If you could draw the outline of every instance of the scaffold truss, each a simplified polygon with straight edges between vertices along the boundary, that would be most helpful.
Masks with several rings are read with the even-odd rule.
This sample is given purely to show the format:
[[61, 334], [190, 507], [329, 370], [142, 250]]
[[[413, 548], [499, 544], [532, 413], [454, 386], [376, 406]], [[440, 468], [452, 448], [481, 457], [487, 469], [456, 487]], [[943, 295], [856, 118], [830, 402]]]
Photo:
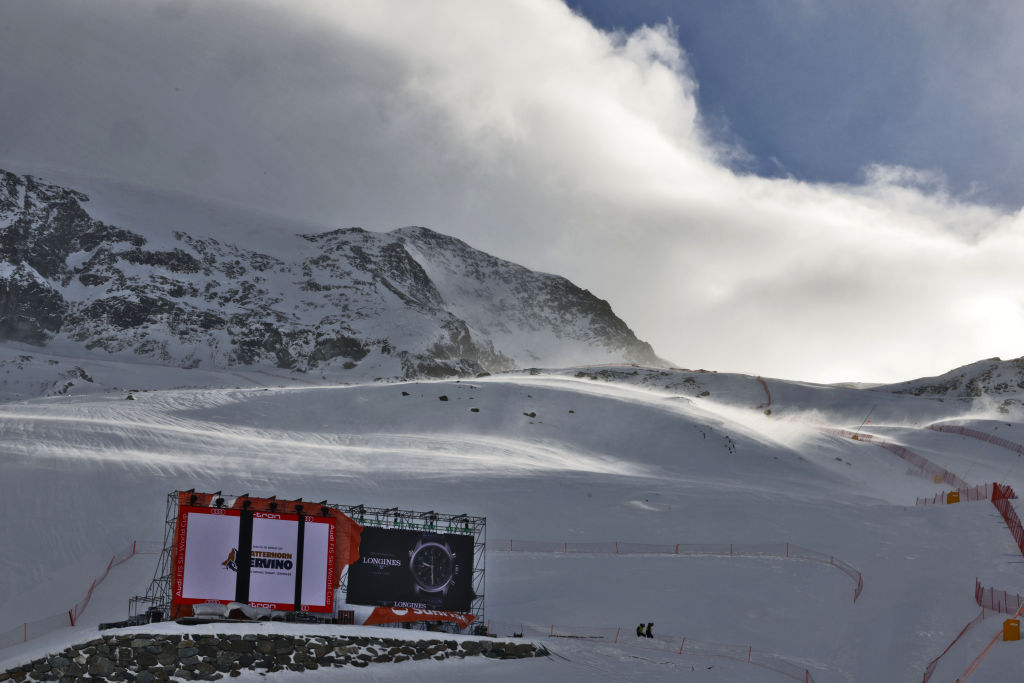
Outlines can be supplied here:
[[[486, 517], [430, 511], [418, 511], [395, 507], [387, 508], [364, 505], [350, 505], [326, 503], [326, 507], [339, 510], [361, 526], [388, 529], [416, 530], [433, 533], [472, 536], [474, 549], [472, 582], [473, 592], [470, 613], [474, 615], [473, 624], [478, 628], [485, 623], [485, 583]], [[167, 619], [170, 614], [174, 565], [174, 540], [178, 517], [179, 490], [168, 493], [165, 514], [163, 548], [159, 556], [153, 578], [145, 595], [133, 597], [130, 601], [130, 620], [134, 623], [145, 623]], [[230, 505], [240, 496], [218, 495], [216, 505]], [[341, 587], [343, 592], [347, 592], [347, 571], [342, 571]]]

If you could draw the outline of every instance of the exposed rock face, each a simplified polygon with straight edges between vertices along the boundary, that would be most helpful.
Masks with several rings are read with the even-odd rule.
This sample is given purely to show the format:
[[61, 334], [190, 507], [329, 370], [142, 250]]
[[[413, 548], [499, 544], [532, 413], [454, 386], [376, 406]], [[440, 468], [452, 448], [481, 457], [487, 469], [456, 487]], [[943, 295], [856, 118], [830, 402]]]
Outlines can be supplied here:
[[19, 267], [8, 268], [0, 272], [0, 338], [40, 345], [60, 329], [67, 306], [60, 293], [48, 284], [35, 270], [20, 263]]
[[1024, 357], [1006, 361], [996, 358], [976, 362], [953, 370], [943, 375], [883, 386], [883, 388], [896, 393], [906, 393], [918, 396], [928, 396], [969, 399], [981, 397], [986, 395], [995, 397], [1016, 396], [1024, 392]]
[[83, 207], [89, 198], [79, 192], [0, 170], [0, 338], [43, 346], [57, 339], [116, 354], [136, 354], [179, 367], [218, 367], [267, 364], [300, 372], [363, 370], [373, 376], [403, 378], [469, 375], [539, 365], [554, 366], [586, 362], [661, 363], [647, 343], [640, 342], [605, 302], [561, 277], [536, 273], [473, 249], [461, 241], [421, 228], [405, 228], [383, 234], [353, 228], [308, 235], [281, 234], [282, 248], [271, 254], [178, 230], [159, 248], [141, 233], [95, 221]]

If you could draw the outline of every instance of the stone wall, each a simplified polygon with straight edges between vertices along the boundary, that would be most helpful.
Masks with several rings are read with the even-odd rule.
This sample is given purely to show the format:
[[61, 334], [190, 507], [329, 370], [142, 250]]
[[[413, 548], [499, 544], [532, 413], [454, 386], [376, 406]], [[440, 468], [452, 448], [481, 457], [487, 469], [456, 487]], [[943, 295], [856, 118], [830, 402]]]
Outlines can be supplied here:
[[304, 671], [327, 667], [365, 667], [375, 664], [481, 656], [498, 659], [522, 659], [548, 655], [547, 649], [530, 642], [507, 642], [488, 640], [411, 640], [354, 636], [306, 636], [275, 634], [229, 634], [207, 635], [134, 633], [129, 635], [107, 635], [0, 673], [0, 681], [69, 681], [93, 679], [147, 683], [176, 679], [209, 681], [238, 676], [242, 670], [275, 671]]

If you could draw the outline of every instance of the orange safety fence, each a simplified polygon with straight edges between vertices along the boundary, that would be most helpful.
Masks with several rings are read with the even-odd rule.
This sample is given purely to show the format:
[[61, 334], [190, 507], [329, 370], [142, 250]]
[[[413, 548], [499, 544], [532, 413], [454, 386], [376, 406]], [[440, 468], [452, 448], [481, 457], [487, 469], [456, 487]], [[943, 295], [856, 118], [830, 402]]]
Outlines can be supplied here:
[[975, 595], [975, 599], [978, 605], [985, 609], [1001, 613], [1012, 614], [1018, 611], [1024, 603], [1024, 597], [1018, 594], [1011, 595], [1008, 591], [996, 589], [992, 587], [985, 588], [981, 585], [980, 581], [976, 580]]
[[489, 621], [487, 625], [487, 634], [505, 637], [564, 639], [580, 642], [592, 642], [652, 651], [667, 655], [720, 657], [750, 664], [771, 670], [803, 683], [813, 683], [814, 678], [806, 667], [789, 661], [780, 655], [759, 651], [748, 645], [735, 645], [696, 640], [685, 636], [659, 634], [651, 638], [635, 636], [635, 626], [582, 626], [546, 625]]
[[983, 441], [1015, 452], [1019, 455], [1024, 455], [1024, 445], [996, 436], [992, 433], [987, 433], [977, 430], [965, 427], [954, 425], [939, 425], [933, 424], [926, 427], [932, 430], [947, 433], [954, 433]]
[[982, 610], [974, 619], [967, 623], [960, 632], [938, 657], [932, 660], [927, 666], [924, 674], [922, 683], [928, 683], [932, 676], [939, 662], [968, 631], [988, 617], [1001, 613], [1008, 614], [1018, 613], [1024, 606], [1024, 597], [1018, 594], [1011, 595], [1007, 591], [983, 586], [976, 578], [975, 595], [975, 600]]
[[[1018, 594], [1010, 595], [1008, 591], [996, 589], [992, 587], [984, 588], [976, 578], [975, 599], [982, 611], [975, 619], [968, 623], [960, 633], [941, 654], [928, 665], [925, 672], [923, 683], [928, 683], [938, 662], [969, 629], [993, 613], [1015, 614], [1019, 616], [1024, 608], [1024, 597]], [[1000, 512], [1024, 553], [1024, 547], [1020, 540], [1024, 535], [1020, 521], [1010, 502], [1016, 496], [1012, 488], [994, 483], [991, 486], [993, 504]], [[965, 681], [985, 657], [997, 638], [994, 638], [984, 652], [976, 658], [968, 669], [958, 681]]]
[[901, 445], [888, 442], [872, 434], [860, 432], [855, 432], [845, 429], [824, 427], [821, 431], [833, 435], [865, 442], [869, 442], [886, 449], [915, 466], [918, 471], [936, 477], [941, 481], [957, 488], [971, 488], [968, 483], [952, 472], [932, 462]]
[[982, 612], [964, 626], [964, 627], [942, 653], [930, 662], [926, 667], [923, 677], [922, 683], [929, 683], [939, 662], [968, 631], [981, 622], [991, 614], [986, 614], [984, 607]]
[[1024, 556], [1024, 526], [1011, 502], [1016, 496], [1013, 488], [993, 483], [992, 502], [1003, 518], [1020, 551]]
[[[956, 683], [966, 683], [970, 677], [977, 669], [987, 656], [994, 644], [1002, 637], [1003, 633], [1001, 628], [995, 635], [984, 649], [970, 664], [961, 676], [956, 679]], [[1014, 613], [1014, 618], [1019, 618], [1024, 610], [1024, 604]]]
[[38, 637], [62, 627], [76, 626], [80, 616], [87, 608], [95, 590], [107, 577], [112, 569], [126, 561], [136, 554], [155, 554], [155, 550], [148, 548], [159, 544], [146, 544], [134, 541], [112, 557], [102, 575], [93, 581], [83, 597], [69, 610], [38, 619], [26, 622], [16, 627], [0, 632], [0, 648], [9, 647]]
[[[990, 501], [992, 496], [993, 484], [983, 484], [976, 486], [957, 489], [955, 490], [959, 495], [959, 502], [969, 502]], [[916, 505], [941, 504], [947, 504], [948, 500], [948, 492], [941, 492], [936, 494], [932, 497], [916, 498]]]
[[770, 390], [765, 380], [761, 377], [757, 375], [756, 379], [761, 385], [766, 395], [767, 399], [765, 403], [761, 404], [756, 407], [758, 409], [764, 409], [769, 408], [772, 404], [772, 398]]
[[488, 551], [566, 554], [645, 554], [695, 556], [764, 557], [812, 561], [835, 567], [851, 578], [856, 583], [853, 599], [855, 603], [863, 591], [863, 578], [861, 572], [845, 562], [833, 556], [788, 543], [738, 544], [723, 543], [717, 544], [645, 544], [613, 541], [599, 542], [556, 542], [521, 540], [503, 540], [489, 542]]

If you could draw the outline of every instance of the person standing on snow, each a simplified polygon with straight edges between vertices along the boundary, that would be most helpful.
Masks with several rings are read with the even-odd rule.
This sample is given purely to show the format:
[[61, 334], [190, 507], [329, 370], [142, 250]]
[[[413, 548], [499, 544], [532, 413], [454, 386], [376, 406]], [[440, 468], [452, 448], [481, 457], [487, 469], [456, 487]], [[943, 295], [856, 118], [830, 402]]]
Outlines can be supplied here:
[[636, 632], [637, 638], [644, 637], [644, 625], [645, 624], [641, 623], [637, 626]]
[[649, 622], [651, 623], [647, 623], [645, 634], [647, 638], [653, 638], [653, 636], [652, 632], [653, 622]]

